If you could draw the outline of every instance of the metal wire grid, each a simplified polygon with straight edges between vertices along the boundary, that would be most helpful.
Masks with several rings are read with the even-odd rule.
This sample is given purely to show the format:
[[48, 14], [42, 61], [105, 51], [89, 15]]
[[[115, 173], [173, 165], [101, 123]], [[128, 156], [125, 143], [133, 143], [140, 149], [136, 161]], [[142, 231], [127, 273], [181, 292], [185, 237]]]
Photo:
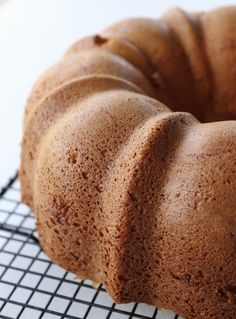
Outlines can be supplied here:
[[92, 287], [92, 282], [88, 280], [83, 281], [76, 278], [71, 274], [52, 263], [40, 248], [35, 229], [35, 220], [28, 207], [27, 207], [20, 202], [19, 184], [16, 175], [0, 193], [0, 318], [10, 319], [37, 319], [41, 318], [46, 319], [57, 319], [61, 318], [76, 319], [126, 319], [130, 318], [135, 319], [182, 319], [169, 311], [158, 311], [155, 307], [142, 304], [133, 303], [122, 305], [118, 305], [114, 304], [102, 285], [96, 289]]

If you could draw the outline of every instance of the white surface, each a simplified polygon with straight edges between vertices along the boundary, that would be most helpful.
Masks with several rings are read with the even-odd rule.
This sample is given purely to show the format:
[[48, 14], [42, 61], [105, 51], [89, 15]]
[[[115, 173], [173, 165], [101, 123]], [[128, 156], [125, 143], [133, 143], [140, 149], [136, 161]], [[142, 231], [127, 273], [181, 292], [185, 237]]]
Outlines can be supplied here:
[[190, 10], [203, 10], [226, 4], [235, 3], [235, 1], [224, 1], [220, 0], [210, 1], [201, 0], [193, 1], [121, 0], [88, 0], [82, 1], [76, 0], [0, 0], [0, 37], [1, 41], [0, 58], [0, 161], [0, 188], [19, 166], [19, 156], [23, 110], [26, 99], [32, 84], [42, 71], [59, 58], [71, 43], [81, 36], [98, 32], [110, 24], [122, 18], [136, 16], [159, 17], [168, 7], [177, 5]]

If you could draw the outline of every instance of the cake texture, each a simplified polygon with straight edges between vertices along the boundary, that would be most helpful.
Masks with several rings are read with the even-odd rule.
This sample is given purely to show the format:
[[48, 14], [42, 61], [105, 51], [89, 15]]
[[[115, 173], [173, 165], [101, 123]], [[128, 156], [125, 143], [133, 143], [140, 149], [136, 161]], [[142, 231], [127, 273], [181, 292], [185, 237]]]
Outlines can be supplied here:
[[79, 40], [66, 53], [64, 57], [41, 76], [34, 86], [26, 107], [22, 147], [20, 177], [23, 202], [30, 206], [36, 215], [40, 242], [44, 250], [53, 261], [79, 277], [103, 283], [115, 302], [142, 302], [168, 308], [188, 319], [236, 319], [236, 88], [236, 7], [226, 7], [211, 11], [191, 14], [177, 8], [170, 10], [159, 19], [131, 19], [122, 21], [110, 27], [100, 34]]

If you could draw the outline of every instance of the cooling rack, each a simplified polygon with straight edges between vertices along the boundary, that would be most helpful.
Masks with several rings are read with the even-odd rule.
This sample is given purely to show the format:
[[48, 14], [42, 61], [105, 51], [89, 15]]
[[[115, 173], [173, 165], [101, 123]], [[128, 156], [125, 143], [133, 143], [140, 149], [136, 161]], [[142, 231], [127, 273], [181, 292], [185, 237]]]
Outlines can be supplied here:
[[78, 280], [71, 274], [51, 262], [40, 248], [37, 235], [35, 228], [35, 219], [29, 208], [20, 202], [20, 193], [19, 184], [16, 174], [0, 192], [0, 318], [5, 319], [57, 319], [61, 318], [74, 319], [126, 319], [130, 318], [135, 319], [180, 319], [182, 318], [169, 311], [159, 311], [155, 307], [143, 304], [132, 303], [120, 305], [114, 303], [102, 285], [95, 289], [92, 282], [88, 280]]

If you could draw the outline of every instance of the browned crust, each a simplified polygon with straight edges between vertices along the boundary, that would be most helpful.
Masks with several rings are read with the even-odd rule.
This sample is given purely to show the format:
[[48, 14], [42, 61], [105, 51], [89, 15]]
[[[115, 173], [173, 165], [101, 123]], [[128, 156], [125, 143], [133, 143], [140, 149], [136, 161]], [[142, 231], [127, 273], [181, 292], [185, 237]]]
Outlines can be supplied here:
[[159, 20], [143, 19], [125, 20], [107, 29], [103, 33], [80, 40], [71, 47], [61, 61], [46, 72], [34, 86], [26, 108], [20, 176], [23, 201], [35, 211], [41, 246], [53, 261], [82, 278], [89, 278], [97, 282], [102, 282], [116, 302], [138, 301], [167, 307], [189, 319], [234, 319], [236, 315], [236, 121], [201, 124], [194, 116], [203, 121], [236, 119], [236, 64], [236, 10], [234, 6], [199, 14], [190, 14], [178, 9], [171, 10]]

